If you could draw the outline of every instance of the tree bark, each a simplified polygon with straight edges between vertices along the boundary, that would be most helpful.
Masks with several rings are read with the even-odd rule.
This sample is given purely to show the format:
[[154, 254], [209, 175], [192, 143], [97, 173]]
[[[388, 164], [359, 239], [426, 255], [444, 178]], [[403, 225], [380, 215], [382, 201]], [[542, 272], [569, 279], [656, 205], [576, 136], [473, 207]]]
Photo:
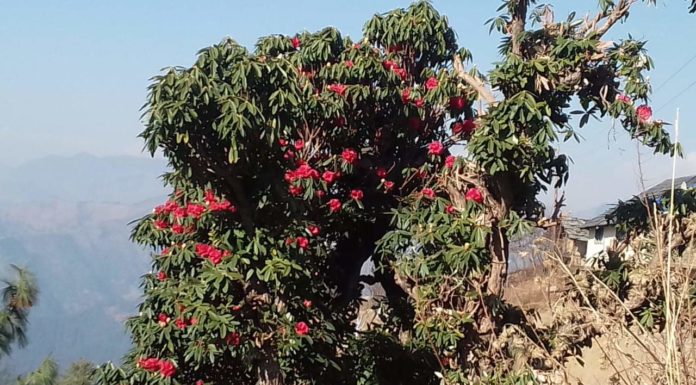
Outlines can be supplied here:
[[257, 385], [284, 385], [284, 378], [280, 366], [272, 348], [267, 345], [262, 349], [263, 358], [262, 356], [258, 368], [258, 376]]

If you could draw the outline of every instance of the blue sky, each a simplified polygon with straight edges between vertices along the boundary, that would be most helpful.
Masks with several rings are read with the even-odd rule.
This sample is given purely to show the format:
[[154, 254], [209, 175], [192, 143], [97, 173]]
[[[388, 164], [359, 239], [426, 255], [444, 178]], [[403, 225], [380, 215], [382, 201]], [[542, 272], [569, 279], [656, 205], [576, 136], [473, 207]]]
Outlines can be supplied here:
[[[316, 0], [276, 1], [103, 1], [71, 0], [45, 2], [0, 0], [0, 165], [14, 165], [51, 154], [68, 155], [85, 152], [100, 155], [141, 155], [142, 144], [136, 136], [141, 130], [139, 110], [144, 101], [149, 78], [166, 66], [192, 64], [197, 50], [229, 36], [250, 47], [259, 36], [277, 33], [291, 34], [301, 30], [313, 31], [332, 24], [353, 37], [359, 37], [362, 25], [372, 14], [409, 5], [409, 1], [381, 0], [326, 1]], [[650, 75], [657, 92], [652, 101], [657, 117], [672, 122], [677, 106], [682, 108], [681, 135], [687, 158], [679, 162], [678, 174], [696, 173], [696, 134], [691, 127], [696, 120], [696, 85], [676, 100], [666, 103], [696, 80], [696, 59], [677, 76], [663, 85], [670, 76], [696, 54], [696, 15], [688, 15], [685, 0], [661, 0], [655, 8], [639, 4], [626, 25], [619, 26], [609, 37], [618, 38], [629, 34], [649, 41], [648, 47], [657, 67]], [[612, 121], [592, 122], [581, 131], [586, 141], [579, 145], [563, 144], [560, 149], [574, 158], [567, 194], [572, 212], [587, 215], [601, 203], [610, 202], [638, 191], [637, 148], [618, 127], [612, 129]], [[470, 49], [478, 66], [485, 70], [497, 59], [498, 36], [489, 34], [484, 22], [495, 14], [499, 1], [435, 0], [434, 5], [451, 20], [461, 45]], [[642, 151], [647, 184], [655, 183], [670, 174], [669, 158], [651, 156], [649, 151]], [[595, 0], [555, 0], [557, 18], [564, 17], [571, 6], [581, 15], [595, 8]]]

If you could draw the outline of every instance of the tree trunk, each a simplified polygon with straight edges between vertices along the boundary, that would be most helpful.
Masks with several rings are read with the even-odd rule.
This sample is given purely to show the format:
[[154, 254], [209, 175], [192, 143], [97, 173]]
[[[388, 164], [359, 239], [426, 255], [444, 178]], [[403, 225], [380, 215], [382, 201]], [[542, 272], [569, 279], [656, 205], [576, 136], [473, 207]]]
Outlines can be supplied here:
[[501, 298], [504, 293], [504, 287], [508, 272], [509, 242], [504, 230], [496, 225], [492, 229], [491, 237], [489, 247], [492, 259], [491, 266], [491, 274], [488, 282], [487, 289], [489, 295]]
[[261, 360], [258, 367], [258, 376], [257, 385], [284, 385], [284, 380], [283, 375], [279, 364], [273, 350], [270, 346], [264, 346]]

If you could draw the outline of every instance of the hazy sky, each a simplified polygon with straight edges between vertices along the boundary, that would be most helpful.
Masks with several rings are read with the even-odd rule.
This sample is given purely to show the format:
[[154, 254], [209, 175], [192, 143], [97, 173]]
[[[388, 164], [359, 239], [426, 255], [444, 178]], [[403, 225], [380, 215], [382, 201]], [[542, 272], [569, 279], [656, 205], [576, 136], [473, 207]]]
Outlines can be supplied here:
[[[144, 101], [149, 78], [165, 66], [192, 64], [196, 51], [229, 36], [250, 48], [260, 36], [276, 33], [289, 34], [302, 30], [314, 31], [331, 24], [352, 37], [360, 36], [362, 25], [372, 14], [408, 5], [410, 1], [324, 0], [264, 1], [124, 1], [36, 1], [0, 0], [0, 165], [12, 165], [51, 154], [68, 155], [84, 152], [100, 155], [141, 154], [142, 143], [136, 136], [141, 130], [139, 110]], [[657, 67], [650, 75], [656, 91], [652, 103], [656, 117], [672, 121], [677, 107], [682, 107], [681, 137], [688, 157], [679, 163], [678, 174], [696, 173], [696, 134], [691, 126], [696, 122], [696, 15], [687, 14], [685, 0], [658, 1], [657, 8], [639, 4], [627, 24], [620, 26], [610, 37], [617, 38], [629, 34], [649, 41], [648, 47]], [[580, 145], [564, 144], [561, 148], [575, 159], [567, 192], [570, 207], [577, 213], [638, 191], [636, 148], [618, 126], [615, 131], [611, 121], [593, 122], [581, 131], [586, 141]], [[489, 34], [484, 22], [495, 14], [499, 0], [436, 0], [434, 5], [448, 17], [458, 35], [459, 43], [472, 51], [479, 68], [488, 69], [497, 58], [498, 36]], [[647, 183], [654, 183], [670, 174], [669, 160], [650, 156], [643, 150]], [[582, 15], [594, 8], [595, 0], [556, 0], [556, 18], [564, 17], [570, 5]], [[667, 83], [668, 78], [687, 62], [686, 68]], [[669, 101], [693, 83], [679, 98]]]

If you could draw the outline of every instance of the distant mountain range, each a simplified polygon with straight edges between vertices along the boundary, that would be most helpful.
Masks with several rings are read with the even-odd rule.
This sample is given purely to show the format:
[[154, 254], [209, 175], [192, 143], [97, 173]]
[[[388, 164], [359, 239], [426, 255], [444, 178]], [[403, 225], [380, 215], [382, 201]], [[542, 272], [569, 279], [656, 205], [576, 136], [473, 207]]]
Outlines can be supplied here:
[[0, 362], [13, 373], [21, 373], [34, 369], [49, 354], [64, 368], [81, 357], [99, 363], [109, 360], [118, 361], [131, 345], [122, 323], [127, 316], [135, 314], [140, 298], [140, 277], [149, 271], [149, 252], [130, 242], [130, 222], [148, 213], [153, 206], [165, 199], [166, 192], [158, 178], [165, 170], [164, 160], [135, 157], [98, 157], [83, 154], [71, 157], [50, 157], [38, 159], [19, 166], [0, 170], [0, 270], [11, 263], [27, 267], [37, 275], [40, 288], [39, 302], [30, 315], [29, 344], [25, 349], [15, 349], [10, 357], [3, 357]]

